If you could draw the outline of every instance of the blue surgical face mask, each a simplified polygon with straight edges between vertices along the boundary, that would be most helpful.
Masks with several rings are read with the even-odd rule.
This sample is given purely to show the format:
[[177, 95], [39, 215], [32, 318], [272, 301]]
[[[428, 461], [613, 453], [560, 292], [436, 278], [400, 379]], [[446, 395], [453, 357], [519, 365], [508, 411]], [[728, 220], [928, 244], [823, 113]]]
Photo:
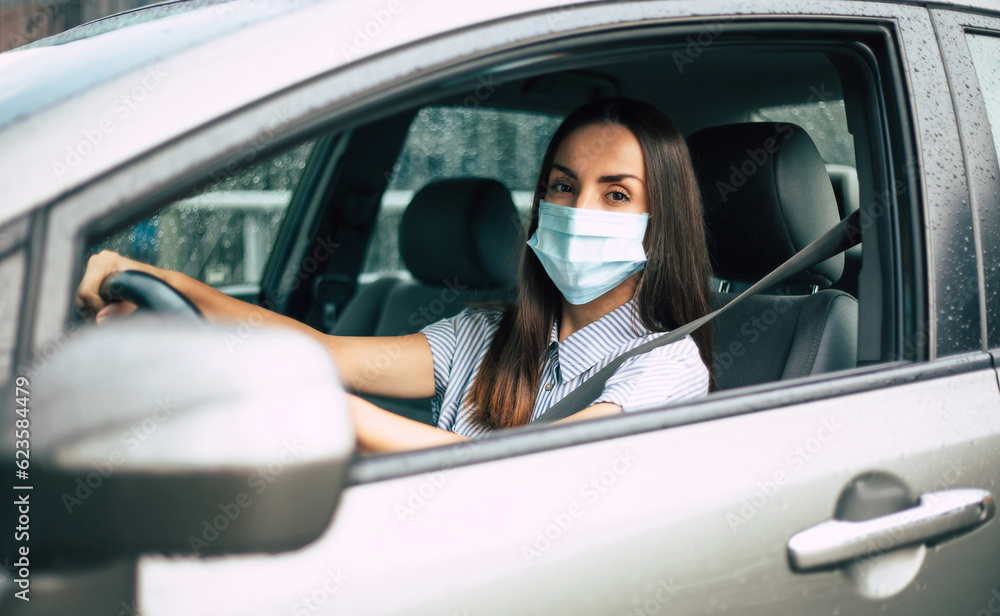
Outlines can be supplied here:
[[585, 304], [606, 293], [643, 268], [646, 262], [646, 255], [642, 244], [648, 221], [648, 213], [638, 214], [581, 209], [541, 201], [538, 212], [538, 228], [527, 243], [535, 253], [550, 278], [568, 302], [575, 305]]

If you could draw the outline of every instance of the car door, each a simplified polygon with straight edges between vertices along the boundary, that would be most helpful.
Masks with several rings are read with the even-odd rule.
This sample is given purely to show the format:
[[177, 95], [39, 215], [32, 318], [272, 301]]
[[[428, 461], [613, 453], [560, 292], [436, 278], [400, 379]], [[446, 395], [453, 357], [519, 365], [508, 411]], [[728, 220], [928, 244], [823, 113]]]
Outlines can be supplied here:
[[[746, 3], [681, 1], [554, 8], [538, 3], [532, 13], [478, 26], [471, 18], [423, 46], [412, 45], [315, 80], [251, 109], [233, 113], [196, 136], [217, 138], [216, 151], [192, 139], [178, 139], [142, 161], [145, 183], [128, 182], [124, 171], [88, 186], [48, 211], [41, 287], [49, 291], [48, 306], [31, 320], [35, 348], [65, 328], [74, 276], [61, 246], [78, 244], [83, 229], [110, 214], [121, 216], [182, 173], [161, 162], [184, 159], [183, 173], [217, 164], [222, 151], [268, 128], [269, 113], [286, 108], [288, 139], [315, 121], [314, 110], [326, 105], [335, 124], [359, 98], [389, 107], [407, 76], [437, 65], [434, 85], [490, 67], [513, 70], [552, 59], [590, 34], [627, 39], [654, 27], [692, 59], [726, 31], [742, 38], [763, 23], [774, 47], [795, 32], [824, 26], [850, 47], [855, 32], [878, 33], [884, 46], [873, 62], [884, 156], [882, 176], [862, 185], [862, 206], [870, 217], [864, 255], [868, 269], [883, 270], [884, 284], [861, 288], [865, 308], [891, 343], [868, 345], [870, 365], [842, 373], [717, 394], [687, 405], [520, 433], [430, 451], [357, 460], [330, 528], [316, 542], [294, 553], [211, 558], [147, 556], [140, 561], [136, 577], [141, 611], [148, 614], [268, 613], [549, 614], [776, 612], [871, 614], [892, 611], [910, 614], [970, 613], [989, 608], [990, 593], [999, 578], [1000, 531], [989, 506], [1000, 458], [1000, 394], [984, 331], [984, 268], [962, 160], [954, 156], [962, 147], [948, 83], [929, 13], [920, 7], [836, 1], [810, 7], [807, 22], [794, 2], [775, 2], [747, 11]], [[835, 518], [881, 520], [881, 531], [864, 537], [848, 562], [807, 545], [789, 556], [791, 538]], [[944, 528], [921, 524], [928, 509], [945, 503]], [[125, 205], [108, 206], [99, 189], [117, 185]], [[889, 210], [876, 196], [893, 185]], [[39, 305], [35, 287], [25, 305]]]
[[[872, 360], [882, 363], [854, 371], [710, 397], [689, 405], [508, 436], [438, 450], [358, 461], [329, 532], [297, 554], [207, 561], [148, 558], [139, 565], [141, 600], [149, 613], [405, 613], [409, 614], [694, 613], [975, 613], [988, 608], [992, 590], [1000, 580], [1000, 534], [991, 505], [1000, 461], [1000, 389], [987, 344], [984, 293], [987, 248], [979, 245], [977, 216], [970, 208], [959, 130], [944, 67], [928, 10], [914, 7], [832, 2], [809, 12], [829, 14], [828, 24], [866, 24], [885, 29], [887, 47], [877, 60], [882, 79], [898, 87], [883, 98], [888, 149], [897, 148], [892, 212], [886, 212], [872, 185], [862, 188], [862, 211], [910, 240], [865, 247], [869, 264], [910, 260], [905, 280], [897, 269], [884, 284], [903, 290], [898, 311], [890, 311], [888, 327], [896, 329], [895, 346]], [[735, 3], [677, 3], [627, 5], [631, 19], [728, 15]], [[595, 7], [547, 15], [552, 28], [607, 28], [620, 18]], [[835, 519], [868, 523], [849, 549], [845, 537], [830, 543], [803, 534]], [[759, 12], [776, 24], [788, 26], [794, 5], [777, 3]], [[894, 251], [871, 260], [873, 250]]]

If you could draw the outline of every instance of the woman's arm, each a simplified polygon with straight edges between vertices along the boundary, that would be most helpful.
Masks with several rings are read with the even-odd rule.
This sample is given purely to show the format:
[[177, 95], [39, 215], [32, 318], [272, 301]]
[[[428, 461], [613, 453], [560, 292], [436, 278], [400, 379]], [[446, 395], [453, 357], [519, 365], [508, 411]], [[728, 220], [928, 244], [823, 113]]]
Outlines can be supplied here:
[[355, 391], [398, 398], [418, 398], [434, 396], [435, 390], [432, 354], [426, 338], [421, 333], [394, 337], [343, 337], [327, 335], [294, 319], [231, 297], [182, 273], [163, 269], [126, 258], [110, 251], [103, 251], [90, 257], [82, 282], [77, 291], [77, 308], [86, 316], [95, 315], [99, 321], [113, 314], [130, 312], [135, 306], [108, 305], [100, 295], [100, 284], [110, 275], [125, 270], [138, 270], [159, 278], [173, 287], [198, 307], [209, 321], [223, 322], [246, 321], [267, 326], [291, 328], [308, 335], [325, 346], [334, 357], [346, 386]]
[[348, 401], [354, 424], [358, 443], [364, 452], [396, 452], [452, 444], [467, 440], [466, 437], [395, 414], [354, 395], [348, 394]]
[[601, 402], [580, 411], [568, 417], [558, 420], [552, 423], [565, 423], [619, 414], [623, 412], [622, 406], [609, 402]]
[[[354, 395], [349, 395], [349, 405], [360, 449], [365, 453], [388, 452], [398, 452], [452, 444], [470, 440], [466, 437], [397, 415]], [[622, 407], [612, 403], [600, 403], [553, 423], [566, 423], [622, 413]]]

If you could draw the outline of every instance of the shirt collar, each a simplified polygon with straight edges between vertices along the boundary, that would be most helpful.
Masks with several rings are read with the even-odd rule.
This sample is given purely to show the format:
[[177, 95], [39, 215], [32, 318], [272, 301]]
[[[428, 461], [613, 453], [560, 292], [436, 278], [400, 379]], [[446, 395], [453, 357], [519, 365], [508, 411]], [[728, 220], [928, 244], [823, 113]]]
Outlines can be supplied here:
[[575, 332], [563, 341], [558, 341], [559, 319], [555, 319], [550, 335], [550, 345], [557, 344], [557, 358], [562, 382], [571, 380], [598, 364], [601, 360], [637, 338], [653, 333], [644, 327], [638, 317], [635, 298], [596, 321]]

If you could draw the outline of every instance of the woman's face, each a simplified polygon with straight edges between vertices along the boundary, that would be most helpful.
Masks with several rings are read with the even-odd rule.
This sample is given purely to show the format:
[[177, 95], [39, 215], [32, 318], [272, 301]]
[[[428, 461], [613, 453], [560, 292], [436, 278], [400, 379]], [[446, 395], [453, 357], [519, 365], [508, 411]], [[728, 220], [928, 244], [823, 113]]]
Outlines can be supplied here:
[[640, 214], [648, 212], [645, 185], [645, 165], [640, 143], [632, 132], [619, 124], [600, 123], [581, 127], [570, 133], [557, 150], [548, 179], [548, 187], [543, 200], [559, 205], [579, 208]]

